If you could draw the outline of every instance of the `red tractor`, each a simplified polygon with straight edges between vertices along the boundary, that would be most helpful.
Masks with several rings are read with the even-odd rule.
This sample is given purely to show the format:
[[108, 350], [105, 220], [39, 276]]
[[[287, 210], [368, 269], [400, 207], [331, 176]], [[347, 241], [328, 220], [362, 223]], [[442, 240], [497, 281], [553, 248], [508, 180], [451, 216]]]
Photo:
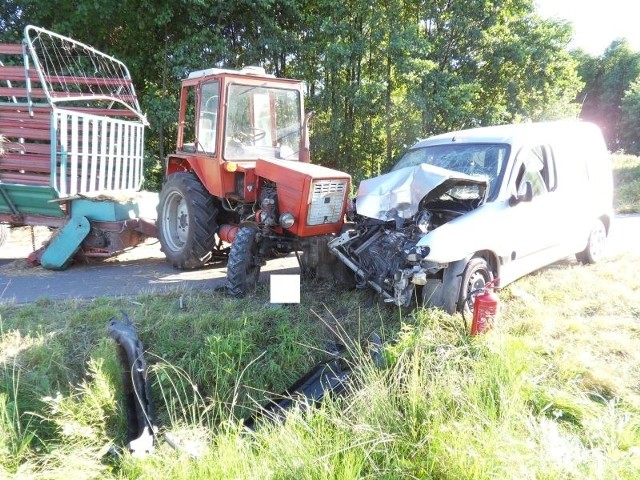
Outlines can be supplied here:
[[262, 69], [250, 67], [239, 71], [212, 69], [193, 72], [182, 83], [176, 153], [167, 157], [164, 183], [158, 207], [158, 233], [163, 251], [171, 264], [180, 270], [201, 267], [216, 254], [228, 254], [227, 287], [231, 294], [241, 296], [255, 288], [261, 267], [270, 256], [302, 250], [301, 268], [303, 272], [320, 274], [333, 268], [318, 268], [336, 260], [325, 248], [327, 237], [341, 231], [350, 185], [350, 175], [309, 163], [308, 116], [303, 113], [303, 82], [266, 75]]

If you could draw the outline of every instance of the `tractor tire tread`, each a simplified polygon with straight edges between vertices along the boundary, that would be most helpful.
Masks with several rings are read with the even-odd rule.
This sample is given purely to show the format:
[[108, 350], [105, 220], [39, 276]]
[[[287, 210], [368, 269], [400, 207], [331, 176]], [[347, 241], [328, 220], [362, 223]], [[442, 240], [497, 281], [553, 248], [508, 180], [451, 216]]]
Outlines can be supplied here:
[[[215, 236], [217, 225], [216, 221], [218, 214], [215, 199], [205, 188], [193, 173], [180, 172], [171, 175], [167, 181], [173, 183], [175, 187], [185, 192], [185, 196], [193, 208], [193, 220], [190, 224], [193, 228], [190, 233], [191, 237], [190, 241], [181, 252], [171, 251], [161, 242], [161, 249], [165, 254], [172, 266], [178, 269], [192, 269], [200, 267], [209, 260], [216, 241]], [[165, 204], [161, 195], [158, 207], [158, 218], [160, 222], [163, 217], [163, 212], [161, 211]]]
[[259, 276], [260, 266], [254, 264], [253, 251], [255, 242], [256, 230], [249, 227], [240, 228], [233, 241], [229, 254], [227, 265], [227, 280], [226, 285], [227, 291], [231, 296], [238, 297], [242, 297], [255, 288], [255, 284], [248, 273], [251, 268], [257, 268]]

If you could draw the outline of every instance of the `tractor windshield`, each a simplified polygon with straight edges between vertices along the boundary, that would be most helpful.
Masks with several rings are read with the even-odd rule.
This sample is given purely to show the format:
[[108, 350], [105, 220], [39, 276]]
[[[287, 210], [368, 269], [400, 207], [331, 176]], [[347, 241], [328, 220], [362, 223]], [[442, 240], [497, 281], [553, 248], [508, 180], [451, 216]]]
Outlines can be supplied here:
[[299, 161], [299, 157], [302, 128], [300, 94], [299, 90], [277, 88], [262, 86], [252, 86], [231, 84], [228, 91], [224, 157], [227, 160], [251, 160], [262, 159]]

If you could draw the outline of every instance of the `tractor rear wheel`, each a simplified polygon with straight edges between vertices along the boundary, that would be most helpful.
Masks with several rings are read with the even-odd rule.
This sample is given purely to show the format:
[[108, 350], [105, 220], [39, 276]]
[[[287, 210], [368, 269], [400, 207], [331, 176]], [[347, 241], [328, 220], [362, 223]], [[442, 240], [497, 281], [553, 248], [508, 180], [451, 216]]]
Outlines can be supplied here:
[[163, 186], [158, 207], [158, 233], [162, 250], [170, 263], [176, 268], [183, 269], [193, 269], [201, 266], [211, 258], [215, 243], [215, 235], [217, 228], [216, 220], [218, 213], [214, 197], [210, 195], [194, 174], [183, 172], [171, 174]]
[[241, 227], [235, 236], [230, 251], [227, 266], [227, 290], [229, 294], [240, 298], [256, 289], [262, 264], [262, 260], [259, 253], [259, 244], [257, 240], [257, 230], [250, 227]]

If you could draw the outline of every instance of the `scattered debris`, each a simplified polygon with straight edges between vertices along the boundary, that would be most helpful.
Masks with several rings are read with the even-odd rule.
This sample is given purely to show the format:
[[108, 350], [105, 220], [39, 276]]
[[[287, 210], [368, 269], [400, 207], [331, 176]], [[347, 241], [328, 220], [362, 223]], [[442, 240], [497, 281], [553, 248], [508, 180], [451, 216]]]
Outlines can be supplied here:
[[165, 432], [164, 438], [168, 445], [176, 451], [179, 452], [183, 452], [194, 458], [198, 458], [202, 457], [209, 447], [207, 432], [202, 429], [194, 428], [196, 429], [182, 429], [170, 432]]
[[[244, 426], [255, 431], [257, 423], [263, 420], [268, 420], [278, 422], [283, 422], [287, 411], [297, 404], [302, 408], [318, 405], [330, 394], [341, 395], [347, 391], [353, 372], [343, 356], [347, 349], [344, 345], [336, 344], [327, 350], [334, 359], [319, 363], [290, 387], [283, 393], [271, 399], [254, 414], [244, 420]], [[368, 349], [374, 365], [379, 368], [383, 368], [387, 365], [383, 350], [383, 344], [378, 334], [372, 332], [368, 341]]]
[[153, 451], [155, 430], [150, 390], [150, 385], [147, 381], [147, 367], [143, 355], [144, 351], [143, 346], [128, 316], [122, 311], [123, 321], [111, 318], [108, 323], [108, 335], [115, 340], [118, 345], [118, 355], [123, 368], [123, 386], [127, 410], [128, 436], [129, 442], [127, 446], [134, 455], [142, 455]]
[[268, 400], [266, 404], [260, 407], [259, 411], [245, 420], [244, 425], [251, 430], [255, 430], [257, 422], [262, 420], [283, 421], [287, 410], [289, 410], [300, 400], [309, 400], [312, 406], [319, 403], [330, 393], [341, 395], [346, 389], [348, 381], [352, 374], [351, 369], [346, 366], [342, 359], [334, 359], [319, 364], [297, 381], [282, 394], [273, 399]]

